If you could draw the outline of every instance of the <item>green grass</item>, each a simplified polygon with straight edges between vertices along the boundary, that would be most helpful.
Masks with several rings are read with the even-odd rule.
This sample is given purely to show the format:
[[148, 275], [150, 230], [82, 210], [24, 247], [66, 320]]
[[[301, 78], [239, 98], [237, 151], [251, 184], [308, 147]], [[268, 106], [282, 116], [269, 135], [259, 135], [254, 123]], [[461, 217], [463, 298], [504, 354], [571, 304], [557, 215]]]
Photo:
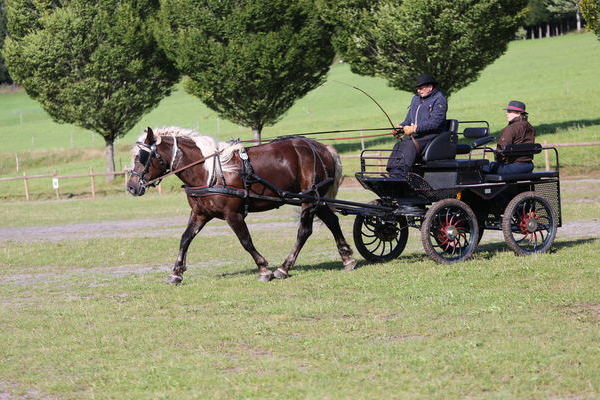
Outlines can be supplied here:
[[[329, 232], [318, 222], [289, 279], [265, 284], [256, 282], [256, 266], [223, 221], [212, 222], [191, 244], [184, 284], [174, 288], [163, 283], [177, 255], [179, 241], [189, 209], [177, 179], [167, 179], [163, 196], [152, 190], [140, 199], [122, 194], [122, 182], [106, 184], [96, 179], [103, 198], [83, 199], [89, 180], [61, 181], [61, 195], [70, 201], [2, 201], [0, 229], [56, 227], [56, 232], [33, 242], [0, 241], [0, 398], [101, 399], [467, 399], [596, 399], [600, 392], [599, 302], [598, 295], [600, 241], [596, 232], [574, 238], [566, 233], [598, 222], [600, 186], [597, 180], [561, 181], [563, 222], [552, 252], [518, 259], [490, 232], [471, 261], [453, 265], [438, 265], [426, 257], [415, 229], [401, 258], [384, 264], [369, 264], [360, 258], [357, 271], [343, 272]], [[496, 132], [504, 126], [502, 108], [511, 98], [525, 101], [543, 142], [598, 141], [600, 129], [597, 69], [600, 59], [600, 43], [590, 34], [511, 43], [508, 53], [483, 72], [481, 79], [450, 99], [450, 116], [460, 119], [488, 119]], [[102, 169], [101, 139], [77, 128], [53, 124], [24, 93], [0, 94], [0, 175], [15, 175], [15, 152], [29, 173], [79, 173]], [[386, 126], [385, 116], [361, 93], [331, 82], [299, 101], [277, 126], [265, 130], [265, 136], [314, 130]], [[138, 128], [119, 141], [117, 162], [128, 163], [128, 149], [142, 126], [184, 125], [220, 137], [249, 137], [249, 131], [221, 121], [180, 90], [143, 118]], [[285, 258], [295, 239], [297, 210], [291, 206], [267, 213], [251, 214], [248, 218], [255, 245], [274, 267]], [[335, 65], [329, 77], [366, 89], [399, 121], [411, 95], [387, 88], [382, 80], [352, 75], [346, 65]], [[147, 221], [120, 238], [108, 232], [94, 238], [61, 236], [61, 225], [88, 223], [89, 234], [101, 231], [101, 224], [133, 219]], [[597, 171], [598, 151], [587, 149], [561, 149], [561, 165], [590, 175]], [[0, 200], [22, 198], [22, 182], [0, 182]], [[339, 197], [365, 203], [376, 196], [360, 188], [342, 188]], [[53, 198], [50, 179], [30, 182], [33, 198]], [[353, 218], [341, 216], [342, 229], [350, 241]], [[163, 221], [168, 230], [154, 237], [150, 222]], [[357, 154], [357, 141], [337, 146], [345, 154]], [[344, 159], [347, 175], [357, 170], [357, 159]], [[368, 145], [391, 146], [393, 141]]]
[[[598, 117], [600, 82], [597, 77], [600, 60], [600, 43], [593, 34], [572, 34], [556, 38], [512, 42], [507, 53], [483, 71], [479, 80], [450, 97], [448, 117], [463, 120], [488, 120], [495, 134], [505, 125], [503, 108], [511, 98], [527, 102], [531, 120], [538, 130], [538, 141], [552, 143], [600, 141], [600, 121]], [[23, 92], [0, 94], [0, 139], [3, 144], [0, 154], [0, 176], [16, 176], [25, 171], [30, 174], [53, 173], [88, 173], [90, 166], [96, 171], [104, 170], [103, 140], [97, 135], [73, 126], [53, 123], [45, 112]], [[335, 81], [346, 82], [366, 90], [385, 108], [396, 123], [403, 119], [411, 94], [388, 88], [383, 79], [353, 75], [346, 64], [338, 63], [331, 68], [328, 82], [298, 101], [275, 126], [264, 128], [263, 137], [311, 131], [388, 127], [387, 119], [374, 103], [361, 93]], [[178, 89], [154, 110], [145, 116], [135, 128], [117, 142], [116, 162], [118, 170], [130, 164], [129, 148], [145, 126], [178, 125], [199, 130], [222, 139], [235, 138], [250, 139], [250, 130], [221, 120], [195, 98]], [[600, 160], [595, 147], [560, 148], [561, 164], [568, 174], [597, 174]], [[341, 154], [357, 154], [360, 148], [360, 140], [334, 142]], [[9, 193], [8, 198], [14, 199], [23, 195], [22, 182], [2, 183], [2, 193]], [[66, 194], [85, 194], [89, 185], [86, 179], [79, 179], [64, 190]], [[32, 196], [41, 198], [54, 196], [46, 189], [51, 181], [46, 180], [32, 188]], [[344, 159], [345, 173], [351, 176], [358, 168], [357, 159]], [[394, 139], [365, 141], [368, 147], [392, 147]], [[20, 172], [16, 171], [16, 156], [20, 159]], [[543, 166], [543, 159], [538, 156], [538, 164]], [[120, 190], [121, 186], [113, 186], [112, 191]]]
[[[406, 251], [399, 259], [383, 264], [369, 264], [361, 259], [355, 272], [343, 272], [329, 232], [320, 223], [301, 254], [291, 279], [267, 284], [256, 282], [256, 268], [233, 234], [210, 235], [202, 231], [190, 248], [185, 283], [177, 288], [163, 283], [175, 258], [182, 226], [159, 237], [146, 236], [147, 229], [140, 228], [135, 237], [108, 237], [30, 242], [0, 242], [0, 357], [0, 391], [17, 396], [35, 392], [41, 398], [80, 399], [233, 398], [306, 399], [407, 398], [416, 399], [513, 398], [526, 399], [569, 398], [594, 399], [600, 392], [600, 348], [595, 344], [600, 333], [597, 289], [599, 240], [591, 238], [574, 238], [558, 234], [554, 252], [518, 259], [497, 240], [487, 236], [473, 260], [449, 266], [435, 264], [425, 256], [416, 230], [412, 230]], [[182, 196], [149, 194], [140, 198], [113, 196], [104, 199], [36, 202], [36, 209], [24, 202], [10, 202], [1, 217], [13, 225], [55, 225], [134, 218], [182, 220], [187, 210]], [[276, 266], [293, 244], [296, 228], [291, 223], [275, 227], [250, 225], [257, 248]], [[563, 185], [563, 218], [568, 222], [598, 214], [598, 202], [576, 203], [571, 200], [597, 196], [600, 185], [566, 181]], [[273, 212], [249, 215], [250, 223], [295, 222], [296, 208], [284, 207]], [[366, 201], [373, 195], [359, 188], [341, 190], [341, 197]], [[350, 237], [352, 217], [341, 217], [344, 232]], [[581, 205], [596, 207], [581, 214]], [[228, 229], [221, 221], [209, 226]]]

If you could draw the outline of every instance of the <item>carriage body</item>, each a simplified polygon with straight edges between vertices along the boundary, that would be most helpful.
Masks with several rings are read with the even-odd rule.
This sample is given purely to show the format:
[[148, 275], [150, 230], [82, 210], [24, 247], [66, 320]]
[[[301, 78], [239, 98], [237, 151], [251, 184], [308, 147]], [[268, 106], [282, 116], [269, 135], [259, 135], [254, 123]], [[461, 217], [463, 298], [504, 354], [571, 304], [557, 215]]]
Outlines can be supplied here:
[[[455, 121], [448, 124], [454, 129], [439, 135], [425, 150], [423, 160], [416, 164], [405, 180], [392, 176], [384, 170], [392, 149], [372, 149], [361, 152], [361, 171], [356, 173], [356, 178], [364, 188], [375, 193], [379, 197], [374, 203], [389, 211], [380, 214], [367, 209], [358, 214], [354, 225], [354, 241], [361, 255], [371, 261], [384, 261], [397, 257], [403, 250], [408, 236], [407, 229], [413, 227], [421, 230], [421, 238], [426, 252], [435, 260], [442, 263], [461, 261], [471, 256], [485, 230], [501, 230], [508, 246], [519, 256], [546, 251], [552, 245], [557, 227], [562, 226], [558, 153], [555, 148], [544, 148], [538, 144], [514, 146], [506, 151], [521, 154], [537, 154], [544, 150], [554, 151], [556, 171], [536, 171], [525, 174], [498, 175], [484, 172], [484, 168], [489, 162], [485, 156], [497, 151], [484, 145], [493, 139], [489, 134], [489, 125], [484, 121], [469, 121], [461, 123]], [[481, 126], [467, 128], [463, 132], [467, 139], [477, 139], [471, 144], [458, 144], [458, 125], [475, 123]]]

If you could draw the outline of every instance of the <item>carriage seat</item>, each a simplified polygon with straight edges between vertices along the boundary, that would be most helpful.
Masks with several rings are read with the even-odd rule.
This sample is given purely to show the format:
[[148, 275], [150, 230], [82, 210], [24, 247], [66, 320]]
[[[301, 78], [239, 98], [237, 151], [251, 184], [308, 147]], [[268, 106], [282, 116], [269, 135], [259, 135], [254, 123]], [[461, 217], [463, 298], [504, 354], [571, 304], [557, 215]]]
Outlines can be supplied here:
[[529, 180], [539, 180], [545, 178], [555, 178], [559, 177], [559, 171], [536, 171], [531, 173], [519, 174], [485, 174], [484, 177], [485, 182], [507, 182]]
[[422, 157], [423, 163], [427, 163], [431, 161], [438, 160], [454, 159], [456, 155], [457, 132], [459, 124], [457, 120], [451, 119], [446, 121], [446, 125], [444, 131], [438, 135], [435, 139], [428, 144], [425, 149]]
[[456, 154], [469, 154], [471, 150], [488, 143], [494, 140], [494, 137], [489, 136], [489, 127], [470, 127], [464, 129], [463, 134], [466, 138], [475, 139], [471, 144], [457, 144]]

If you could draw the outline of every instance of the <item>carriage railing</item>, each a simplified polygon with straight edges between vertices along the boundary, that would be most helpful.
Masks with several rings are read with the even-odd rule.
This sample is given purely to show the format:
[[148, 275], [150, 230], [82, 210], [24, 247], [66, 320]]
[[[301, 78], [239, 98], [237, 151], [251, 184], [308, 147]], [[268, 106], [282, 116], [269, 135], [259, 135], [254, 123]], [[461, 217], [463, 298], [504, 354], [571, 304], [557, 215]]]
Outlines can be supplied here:
[[364, 174], [376, 176], [387, 173], [386, 168], [387, 164], [391, 157], [392, 149], [367, 149], [362, 151], [360, 155], [360, 160], [361, 172], [364, 176]]

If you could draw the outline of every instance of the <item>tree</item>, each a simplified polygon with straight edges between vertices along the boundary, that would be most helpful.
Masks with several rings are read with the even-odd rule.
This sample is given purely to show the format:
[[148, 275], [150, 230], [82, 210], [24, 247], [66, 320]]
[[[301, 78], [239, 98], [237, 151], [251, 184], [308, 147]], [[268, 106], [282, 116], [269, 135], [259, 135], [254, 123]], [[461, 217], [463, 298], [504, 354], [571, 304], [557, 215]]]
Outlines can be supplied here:
[[581, 12], [586, 22], [586, 27], [596, 33], [596, 34], [600, 40], [600, 0], [581, 0], [579, 4], [580, 4]]
[[183, 74], [190, 78], [185, 85], [187, 91], [198, 98], [224, 118], [252, 129], [255, 140], [259, 141], [263, 127], [275, 123], [297, 100], [322, 83], [334, 57], [334, 51], [330, 41], [332, 28], [322, 22], [311, 0], [161, 0], [161, 9], [156, 34], [161, 46]]
[[581, 16], [579, 8], [579, 0], [545, 0], [548, 10], [552, 13], [559, 15], [569, 15], [571, 14], [576, 16], [577, 30], [579, 33], [581, 30]]
[[553, 18], [552, 13], [548, 10], [546, 5], [545, 0], [528, 0], [527, 11], [525, 21], [526, 26], [532, 27], [531, 32], [531, 38], [533, 38], [533, 27], [538, 27], [538, 38], [542, 36], [541, 32], [541, 28], [542, 24], [546, 24], [546, 37], [550, 36], [550, 28], [549, 23]]
[[320, 5], [327, 20], [337, 27], [334, 37], [334, 43], [340, 54], [351, 66], [352, 71], [364, 75], [385, 77], [391, 87], [412, 92], [415, 77], [422, 73], [432, 73], [438, 80], [445, 93], [449, 95], [473, 82], [484, 68], [505, 52], [509, 41], [514, 38], [516, 31], [523, 19], [526, 0], [333, 0], [320, 0]]
[[5, 63], [1, 53], [3, 47], [4, 41], [6, 34], [6, 13], [5, 4], [4, 0], [0, 0], [0, 83], [10, 82], [11, 80], [5, 65]]
[[154, 0], [104, 0], [99, 2], [91, 0], [8, 0], [8, 36], [5, 43], [4, 55], [14, 80], [23, 85], [30, 96], [38, 101], [54, 120], [60, 123], [71, 123], [98, 133], [105, 139], [107, 171], [114, 172], [114, 141], [131, 129], [144, 113], [156, 106], [161, 99], [170, 93], [172, 85], [178, 80], [178, 72], [157, 45], [152, 35], [149, 22], [159, 6]]

